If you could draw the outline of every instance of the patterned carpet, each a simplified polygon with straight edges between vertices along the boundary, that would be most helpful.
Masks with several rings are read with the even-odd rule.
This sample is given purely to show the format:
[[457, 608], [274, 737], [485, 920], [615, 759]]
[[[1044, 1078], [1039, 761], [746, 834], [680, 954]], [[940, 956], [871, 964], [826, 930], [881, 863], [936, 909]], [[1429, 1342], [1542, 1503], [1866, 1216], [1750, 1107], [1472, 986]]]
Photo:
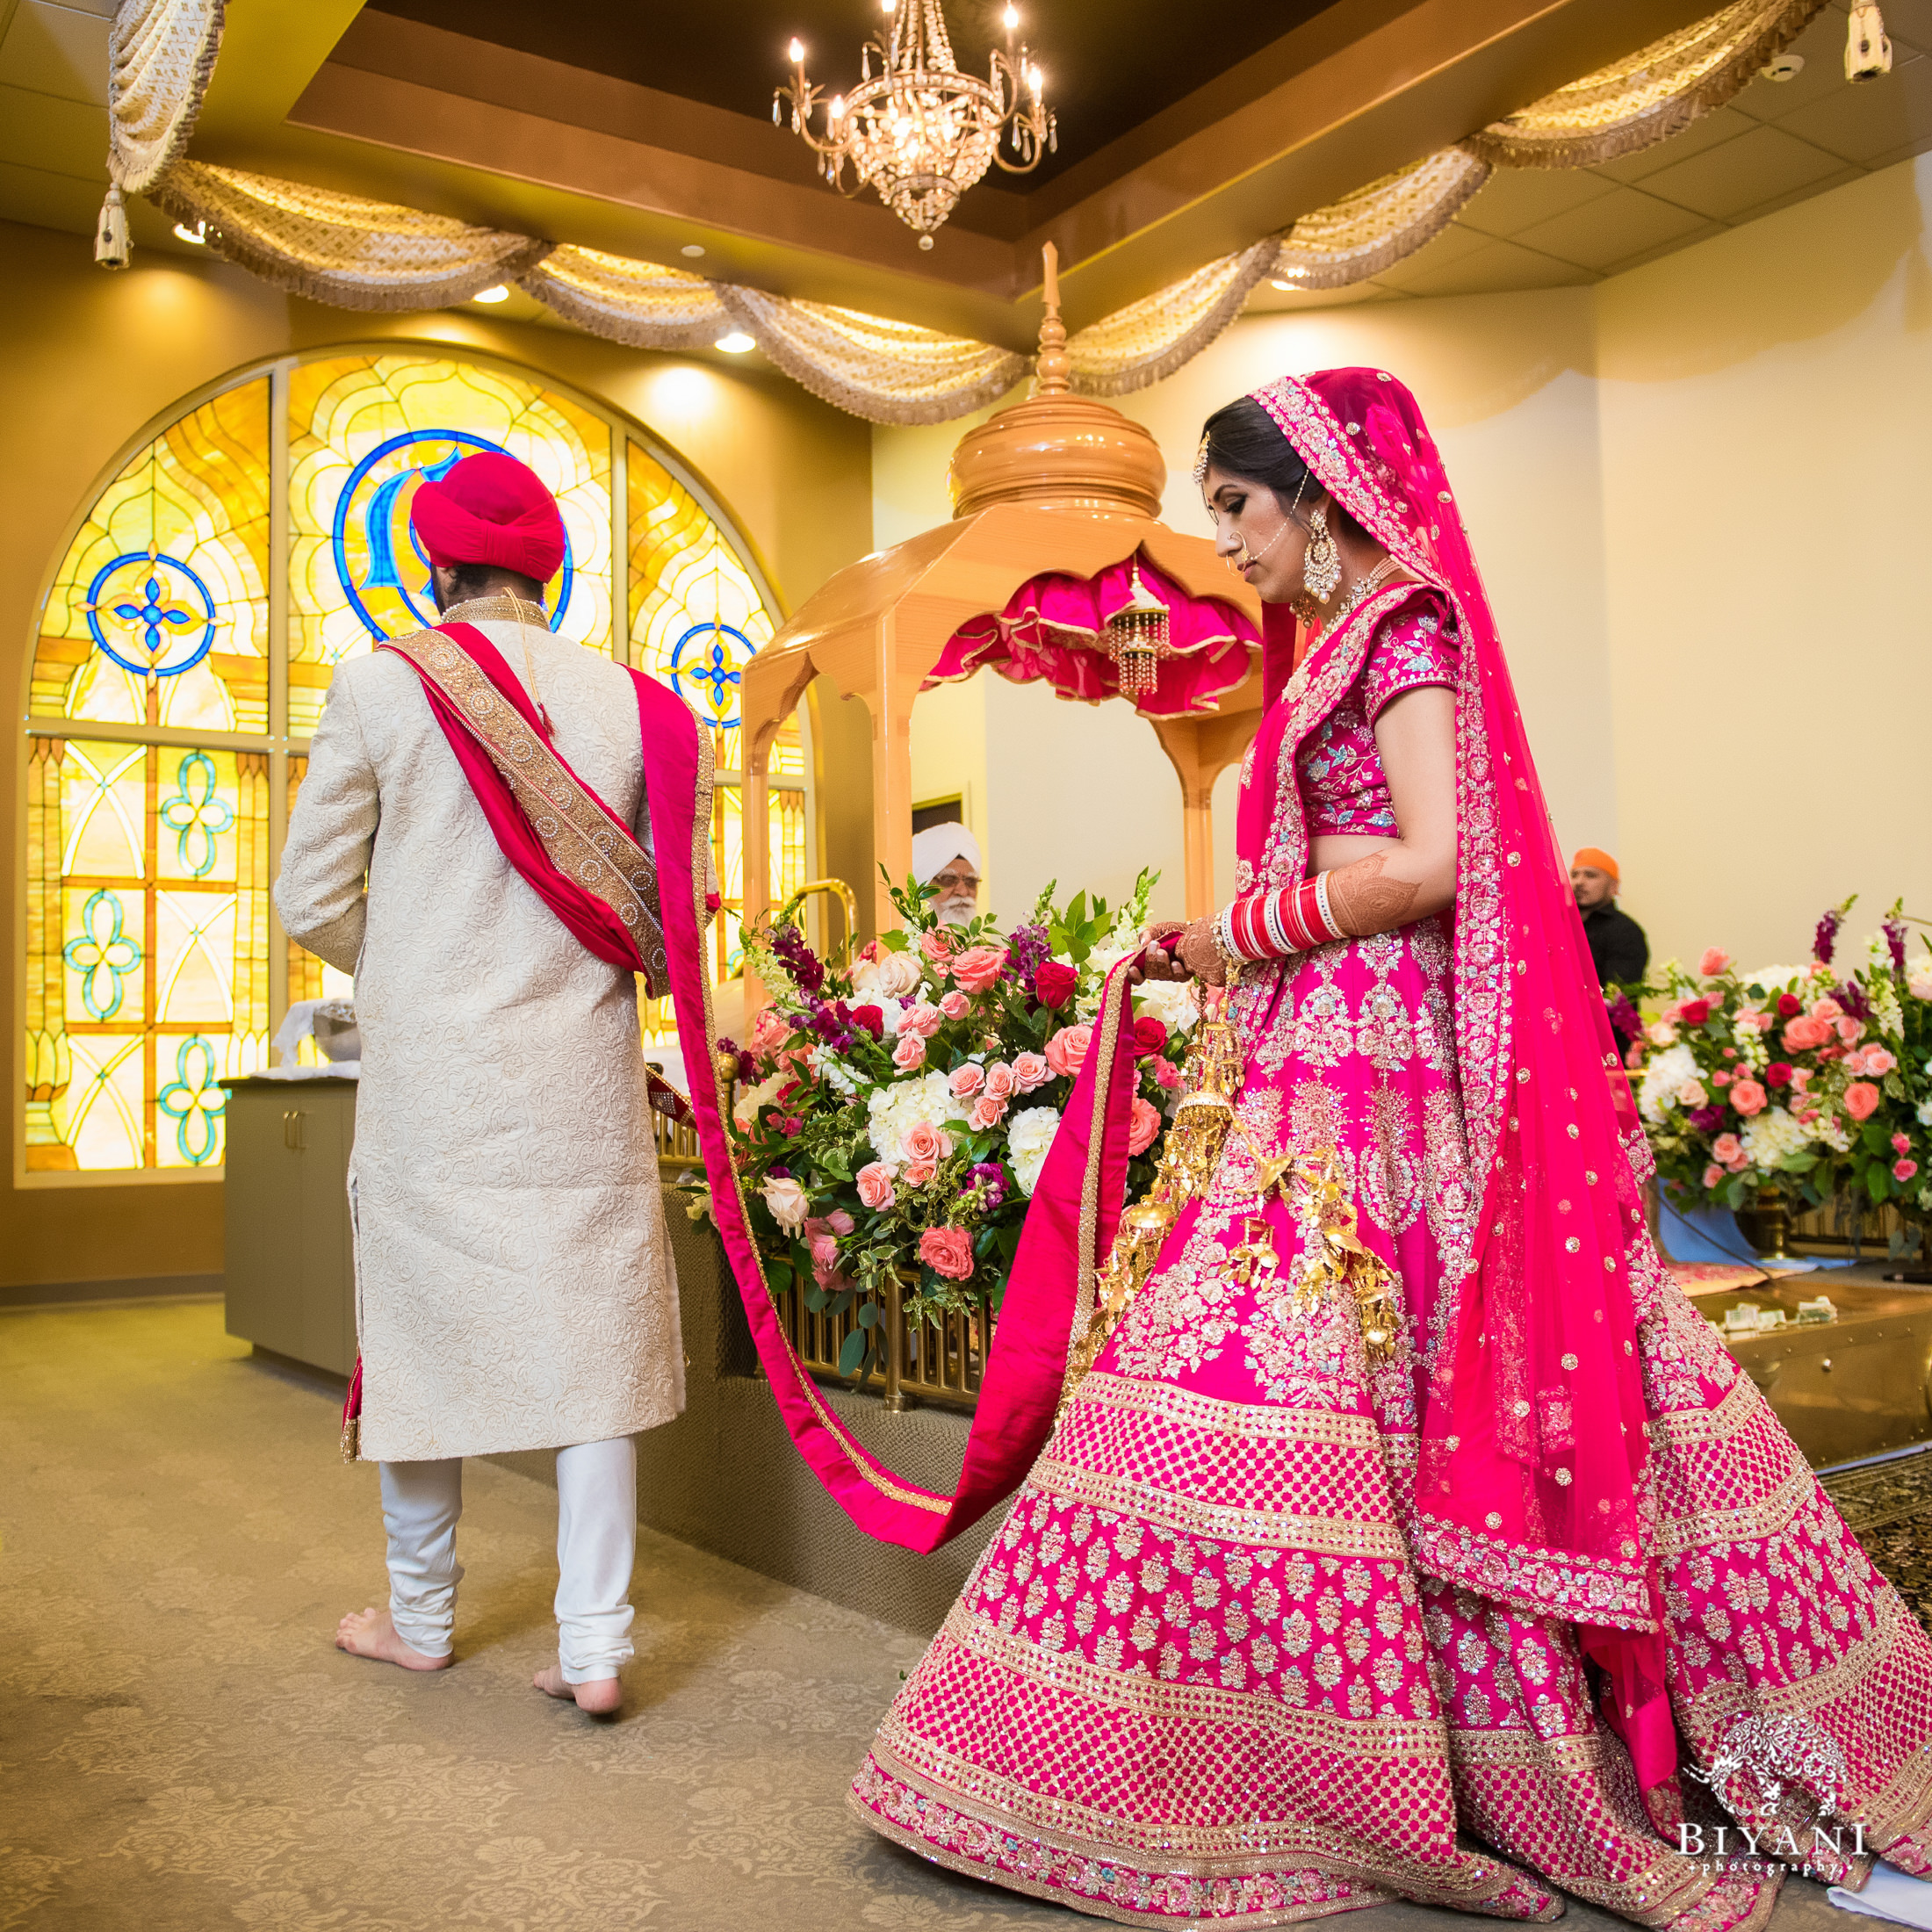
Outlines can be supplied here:
[[[931, 1869], [858, 1826], [841, 1802], [876, 1719], [919, 1647], [899, 1632], [648, 1532], [640, 1539], [637, 1646], [623, 1719], [600, 1724], [529, 1689], [529, 1674], [552, 1655], [554, 1493], [492, 1464], [471, 1464], [460, 1546], [466, 1568], [455, 1669], [424, 1678], [338, 1654], [328, 1640], [342, 1611], [382, 1598], [381, 1547], [374, 1470], [338, 1464], [329, 1392], [260, 1364], [222, 1334], [220, 1307], [196, 1304], [0, 1315], [0, 1932], [434, 1932], [473, 1925], [515, 1932], [699, 1932], [751, 1925], [800, 1932], [996, 1932], [1093, 1922]], [[1867, 1512], [1878, 1556], [1932, 1500], [1916, 1473], [1897, 1466], [1844, 1480], [1848, 1508]], [[1846, 1932], [1817, 1887], [1787, 1886], [1772, 1932]], [[1406, 1906], [1352, 1917], [1358, 1932], [1447, 1932], [1469, 1920]], [[1567, 1925], [1602, 1932], [1620, 1922], [1573, 1905]]]
[[1823, 1477], [1822, 1483], [1878, 1568], [1898, 1589], [1928, 1630], [1932, 1632], [1932, 1447], [1864, 1469]]

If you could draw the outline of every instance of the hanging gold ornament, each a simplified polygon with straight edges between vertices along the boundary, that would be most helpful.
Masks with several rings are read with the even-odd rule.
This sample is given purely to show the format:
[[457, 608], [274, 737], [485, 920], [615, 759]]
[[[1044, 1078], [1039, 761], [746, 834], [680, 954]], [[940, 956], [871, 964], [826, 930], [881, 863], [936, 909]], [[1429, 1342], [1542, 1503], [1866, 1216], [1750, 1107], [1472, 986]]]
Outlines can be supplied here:
[[1170, 655], [1170, 621], [1167, 607], [1150, 592], [1140, 579], [1137, 555], [1132, 565], [1129, 603], [1108, 620], [1102, 637], [1107, 653], [1117, 667], [1119, 695], [1135, 702], [1155, 689], [1160, 660]]

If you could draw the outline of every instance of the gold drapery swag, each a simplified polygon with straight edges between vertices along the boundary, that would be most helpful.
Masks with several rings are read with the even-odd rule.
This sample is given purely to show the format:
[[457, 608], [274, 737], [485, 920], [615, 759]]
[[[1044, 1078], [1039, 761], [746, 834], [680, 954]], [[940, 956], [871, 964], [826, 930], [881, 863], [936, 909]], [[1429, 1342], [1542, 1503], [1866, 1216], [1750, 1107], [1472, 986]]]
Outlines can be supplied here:
[[147, 191], [183, 154], [192, 132], [216, 61], [224, 26], [224, 0], [119, 0], [110, 28], [108, 54], [108, 190], [96, 231], [96, 259], [107, 267], [125, 268], [130, 256], [124, 197]]
[[[204, 223], [210, 247], [280, 287], [355, 310], [400, 311], [443, 306], [507, 281], [585, 331], [639, 348], [688, 350], [733, 328], [751, 336], [777, 366], [823, 400], [876, 423], [913, 424], [949, 421], [998, 399], [1027, 374], [1030, 359], [990, 344], [839, 307], [715, 281], [667, 266], [481, 227], [413, 210], [178, 158], [219, 45], [222, 0], [125, 0], [115, 25], [116, 76], [129, 76], [114, 107], [117, 152], [126, 123], [129, 172], [116, 182], [149, 193], [180, 220]], [[1337, 289], [1379, 275], [1436, 237], [1498, 169], [1590, 167], [1661, 142], [1732, 97], [1823, 8], [1827, 0], [1734, 0], [1734, 4], [1333, 203], [1072, 335], [1066, 342], [1076, 391], [1105, 397], [1130, 393], [1172, 374], [1221, 335], [1265, 276], [1309, 290]]]

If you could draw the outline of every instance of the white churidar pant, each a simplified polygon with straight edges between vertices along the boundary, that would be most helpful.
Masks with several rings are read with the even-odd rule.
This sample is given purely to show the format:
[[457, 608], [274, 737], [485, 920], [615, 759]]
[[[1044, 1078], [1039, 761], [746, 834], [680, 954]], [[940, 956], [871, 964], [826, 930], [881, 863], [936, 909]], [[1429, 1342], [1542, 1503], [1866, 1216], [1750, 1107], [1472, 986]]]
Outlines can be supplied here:
[[[559, 1582], [553, 1606], [559, 1627], [559, 1660], [563, 1679], [573, 1684], [615, 1676], [634, 1654], [629, 1633], [635, 1613], [628, 1600], [637, 1540], [635, 1441], [624, 1437], [557, 1450]], [[457, 1587], [465, 1573], [454, 1553], [456, 1526], [461, 1513], [462, 1459], [380, 1463], [393, 1621], [401, 1640], [426, 1656], [446, 1656], [451, 1651]]]

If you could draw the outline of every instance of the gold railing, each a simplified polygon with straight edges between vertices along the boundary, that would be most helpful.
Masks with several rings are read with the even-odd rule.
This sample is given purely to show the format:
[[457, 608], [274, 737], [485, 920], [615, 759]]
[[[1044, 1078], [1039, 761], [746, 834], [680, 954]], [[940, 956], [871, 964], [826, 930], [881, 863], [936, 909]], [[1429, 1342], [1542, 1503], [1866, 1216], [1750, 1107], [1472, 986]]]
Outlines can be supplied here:
[[695, 1127], [681, 1124], [652, 1107], [650, 1115], [654, 1132], [660, 1177], [667, 1180], [695, 1167], [702, 1173], [704, 1164], [701, 1144]]
[[1854, 1248], [1854, 1227], [1861, 1260], [1884, 1260], [1887, 1257], [1891, 1237], [1903, 1226], [1894, 1203], [1875, 1204], [1866, 1201], [1856, 1217], [1831, 1206], [1791, 1215], [1790, 1240], [1806, 1248], [1849, 1255]]
[[[855, 944], [857, 926], [857, 900], [854, 890], [843, 880], [830, 876], [807, 882], [797, 889], [796, 896], [800, 899], [819, 891], [837, 898], [842, 908], [845, 919], [845, 941], [848, 953]], [[823, 941], [822, 949], [829, 958], [834, 949], [828, 936]]]
[[[905, 1409], [920, 1399], [969, 1411], [976, 1407], [984, 1370], [989, 1316], [984, 1313], [949, 1314], [935, 1320], [906, 1318], [901, 1295], [859, 1295], [843, 1314], [807, 1308], [803, 1288], [795, 1287], [774, 1298], [780, 1321], [806, 1370], [813, 1375], [839, 1378], [851, 1386], [882, 1391], [887, 1409]], [[840, 1373], [840, 1356], [847, 1338], [860, 1329], [860, 1308], [869, 1304], [877, 1308], [884, 1337], [883, 1378], [876, 1363], [862, 1385]]]

